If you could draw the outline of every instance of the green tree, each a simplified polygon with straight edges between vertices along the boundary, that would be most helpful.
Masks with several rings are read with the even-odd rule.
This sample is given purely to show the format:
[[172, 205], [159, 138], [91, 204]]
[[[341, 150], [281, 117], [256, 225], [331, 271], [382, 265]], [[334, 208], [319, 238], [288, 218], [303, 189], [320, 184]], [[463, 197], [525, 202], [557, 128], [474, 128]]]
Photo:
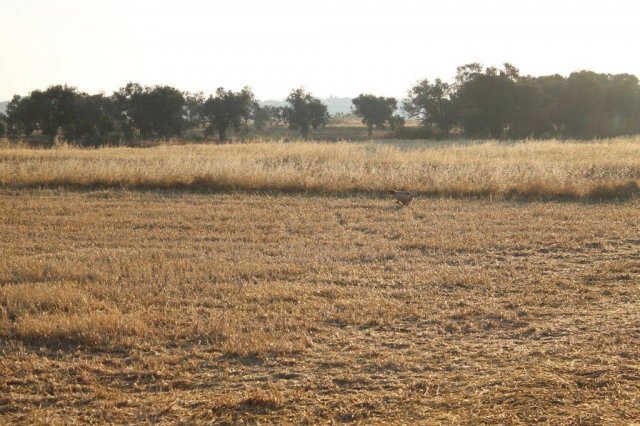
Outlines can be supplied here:
[[398, 130], [400, 128], [404, 127], [406, 121], [404, 117], [400, 115], [397, 114], [392, 116], [391, 120], [389, 121], [390, 127], [391, 130], [394, 131]]
[[0, 113], [0, 138], [4, 137], [6, 135], [7, 131], [7, 117], [4, 113]]
[[12, 99], [7, 106], [7, 134], [10, 136], [18, 136], [31, 134], [33, 130], [31, 127], [30, 113], [28, 111], [29, 107], [27, 105], [29, 101], [18, 95], [14, 95]]
[[389, 98], [379, 97], [369, 94], [361, 94], [352, 100], [354, 114], [362, 118], [362, 122], [367, 126], [368, 136], [372, 136], [373, 127], [384, 129], [386, 122], [392, 123], [393, 114], [397, 108], [397, 102], [395, 98]]
[[185, 93], [185, 97], [184, 118], [186, 127], [199, 127], [205, 124], [206, 120], [204, 113], [204, 104], [206, 100], [204, 95], [201, 91], [196, 93]]
[[564, 127], [563, 136], [568, 137], [587, 139], [601, 136], [605, 133], [607, 112], [605, 108], [605, 89], [607, 81], [607, 76], [589, 71], [573, 72], [566, 81], [559, 95], [558, 102], [558, 116]]
[[124, 119], [124, 129], [130, 137], [137, 128], [142, 138], [181, 136], [185, 124], [184, 111], [186, 101], [184, 95], [177, 89], [167, 86], [143, 87], [136, 83], [128, 83], [125, 87], [121, 88], [113, 95]]
[[285, 107], [283, 111], [284, 120], [289, 124], [289, 128], [300, 131], [304, 139], [307, 139], [311, 128], [316, 129], [327, 124], [329, 117], [327, 106], [323, 104], [320, 100], [314, 97], [303, 89], [293, 89], [286, 100], [289, 106]]
[[39, 122], [42, 133], [53, 138], [57, 135], [58, 129], [62, 129], [66, 138], [74, 141], [77, 137], [77, 118], [79, 111], [80, 98], [87, 94], [81, 94], [75, 88], [61, 85], [50, 86], [46, 91], [31, 96], [38, 104], [38, 110], [42, 113]]
[[75, 88], [60, 85], [50, 87], [44, 91], [34, 90], [28, 96], [22, 97], [15, 95], [7, 107], [8, 119], [11, 134], [28, 136], [35, 132], [39, 132], [53, 140], [60, 128], [68, 138], [73, 139], [77, 136], [76, 129], [77, 116], [79, 109], [79, 99], [85, 95], [78, 92]]
[[613, 136], [633, 134], [640, 132], [640, 87], [638, 77], [628, 74], [609, 75], [605, 91], [604, 109], [608, 112], [607, 131], [607, 136]]
[[480, 64], [469, 64], [458, 68], [458, 73], [456, 77], [456, 83], [455, 106], [457, 117], [464, 130], [465, 135], [472, 137], [489, 137], [497, 139], [503, 137], [515, 119], [516, 101], [516, 86], [519, 76], [516, 68], [509, 64], [505, 64], [504, 69], [500, 71], [495, 67], [486, 68], [483, 73]]
[[84, 145], [98, 145], [110, 142], [111, 138], [117, 137], [116, 133], [118, 118], [118, 111], [112, 99], [101, 94], [90, 96], [71, 87], [58, 85], [50, 87], [44, 91], [36, 90], [24, 97], [15, 96], [8, 106], [8, 116], [9, 132], [12, 136], [21, 135], [29, 136], [36, 132], [48, 136], [52, 142], [61, 130], [66, 140], [73, 142], [78, 142]]
[[453, 87], [447, 83], [437, 78], [432, 85], [426, 78], [408, 91], [408, 97], [403, 104], [404, 110], [412, 117], [419, 118], [425, 127], [437, 126], [441, 130], [445, 132], [449, 131], [453, 125], [455, 120], [452, 98], [454, 94]]
[[518, 82], [516, 91], [517, 117], [509, 132], [509, 136], [515, 138], [524, 138], [528, 137], [541, 138], [548, 138], [557, 136], [563, 127], [558, 111], [558, 98], [566, 82], [565, 78], [557, 74], [548, 76], [534, 77], [521, 77]]
[[250, 88], [246, 87], [239, 92], [226, 91], [221, 87], [216, 90], [216, 96], [211, 96], [205, 101], [203, 109], [205, 117], [209, 124], [209, 131], [217, 131], [221, 142], [227, 140], [227, 131], [230, 126], [237, 132], [243, 124], [247, 122], [251, 117], [252, 112], [255, 103], [253, 94]]
[[268, 105], [261, 106], [256, 102], [253, 111], [253, 116], [252, 116], [255, 128], [260, 132], [263, 128], [267, 126], [271, 126], [273, 122], [277, 122], [281, 120], [282, 108]]
[[122, 136], [119, 132], [118, 109], [113, 98], [99, 95], [84, 95], [78, 99], [78, 107], [75, 126], [76, 134], [74, 140], [85, 146], [98, 146], [110, 143], [118, 143]]

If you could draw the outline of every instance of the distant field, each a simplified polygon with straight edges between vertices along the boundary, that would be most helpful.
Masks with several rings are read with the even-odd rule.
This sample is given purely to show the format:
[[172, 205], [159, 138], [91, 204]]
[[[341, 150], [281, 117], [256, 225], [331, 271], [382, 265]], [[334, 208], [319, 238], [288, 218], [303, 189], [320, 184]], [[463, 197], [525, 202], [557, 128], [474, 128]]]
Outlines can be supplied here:
[[[391, 200], [364, 196], [322, 196], [196, 193], [173, 191], [23, 189], [3, 188], [0, 199], [0, 424], [141, 423], [404, 423], [480, 424], [485, 423], [624, 424], [640, 419], [640, 247], [639, 200], [617, 203], [525, 202], [419, 197], [408, 209], [394, 205]], [[114, 167], [115, 176], [152, 176], [149, 170], [174, 176], [168, 165], [177, 164], [180, 177], [191, 163], [196, 171], [228, 149], [245, 162], [237, 152], [261, 147], [166, 148], [139, 153], [125, 150], [17, 152], [15, 159], [23, 183], [29, 169], [86, 181], [72, 171], [109, 176], [95, 156]], [[318, 147], [300, 145], [291, 164], [304, 164], [295, 156]], [[283, 159], [284, 146], [263, 150]], [[403, 153], [388, 150], [389, 161], [396, 163]]]
[[414, 190], [418, 195], [491, 197], [538, 200], [542, 199], [625, 200], [640, 195], [640, 138], [623, 138], [597, 142], [556, 141], [503, 143], [493, 142], [473, 143], [469, 142], [447, 143], [390, 140], [377, 143], [266, 142], [245, 144], [162, 146], [144, 149], [134, 148], [109, 148], [90, 150], [68, 148], [47, 150], [11, 148], [0, 149], [0, 185], [13, 188], [54, 187], [60, 186], [72, 188], [187, 189], [201, 191], [257, 191], [317, 194], [352, 194], [363, 193], [379, 196], [389, 189]]

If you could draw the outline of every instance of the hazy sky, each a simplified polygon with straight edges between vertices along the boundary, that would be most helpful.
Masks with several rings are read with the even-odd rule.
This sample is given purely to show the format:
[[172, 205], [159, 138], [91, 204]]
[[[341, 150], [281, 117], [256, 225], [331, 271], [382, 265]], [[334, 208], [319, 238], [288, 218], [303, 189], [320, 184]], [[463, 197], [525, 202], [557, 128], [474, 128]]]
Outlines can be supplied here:
[[544, 0], [540, 1], [474, 0], [424, 1], [413, 0], [371, 1], [327, 0], [317, 1], [287, 0], [181, 1], [137, 0], [0, 0], [0, 100], [58, 83], [67, 83], [89, 93], [111, 92], [133, 80], [145, 85], [168, 84], [183, 90], [212, 92], [219, 86], [236, 90], [249, 84], [259, 99], [283, 99], [292, 88], [303, 86], [318, 96], [355, 96], [363, 92], [402, 97], [418, 79], [439, 77], [452, 81], [457, 66], [472, 61], [494, 66], [510, 61], [525, 74], [565, 74], [582, 69], [611, 73], [628, 72], [640, 76], [640, 55], [637, 42], [640, 2], [613, 0], [604, 1]]

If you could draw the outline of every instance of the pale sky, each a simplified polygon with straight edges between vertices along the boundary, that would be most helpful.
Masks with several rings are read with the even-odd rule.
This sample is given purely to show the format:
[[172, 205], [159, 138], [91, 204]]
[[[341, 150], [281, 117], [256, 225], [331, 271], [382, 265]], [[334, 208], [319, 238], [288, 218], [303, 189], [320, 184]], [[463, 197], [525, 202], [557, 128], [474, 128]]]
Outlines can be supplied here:
[[183, 90], [211, 93], [218, 87], [237, 90], [248, 84], [259, 99], [283, 99], [294, 88], [303, 86], [317, 97], [339, 96], [352, 97], [362, 93], [401, 97], [421, 78], [453, 80], [457, 65], [473, 62], [497, 66], [510, 61], [525, 74], [538, 75], [569, 72], [584, 69], [608, 73], [630, 73], [640, 76], [639, 32], [640, 2], [632, 0], [585, 1], [569, 0], [538, 1], [478, 0], [423, 1], [415, 0], [371, 1], [327, 0], [315, 1], [289, 0], [181, 1], [145, 0], [0, 0], [0, 101], [51, 85], [67, 83], [91, 94], [100, 92], [111, 93], [131, 80], [146, 85], [164, 84]]

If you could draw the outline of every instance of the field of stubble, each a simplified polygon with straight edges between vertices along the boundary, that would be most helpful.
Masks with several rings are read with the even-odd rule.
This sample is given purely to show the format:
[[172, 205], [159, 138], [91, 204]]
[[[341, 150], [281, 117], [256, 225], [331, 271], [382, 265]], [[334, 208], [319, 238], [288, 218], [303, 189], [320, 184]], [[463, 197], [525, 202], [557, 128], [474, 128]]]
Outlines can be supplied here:
[[365, 423], [524, 423], [625, 424], [640, 418], [640, 202], [524, 202], [420, 197], [407, 209], [379, 196], [349, 195], [338, 196], [195, 193], [157, 190], [95, 189], [77, 190], [4, 187], [0, 197], [0, 423], [46, 424], [95, 423]]

